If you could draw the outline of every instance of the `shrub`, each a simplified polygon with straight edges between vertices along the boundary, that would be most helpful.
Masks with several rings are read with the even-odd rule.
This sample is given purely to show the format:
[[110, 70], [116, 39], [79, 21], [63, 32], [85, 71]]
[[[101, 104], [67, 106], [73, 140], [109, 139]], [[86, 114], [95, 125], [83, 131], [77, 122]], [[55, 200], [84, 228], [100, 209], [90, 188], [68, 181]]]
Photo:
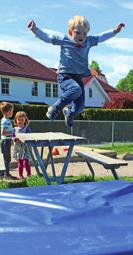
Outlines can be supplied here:
[[114, 109], [133, 109], [133, 93], [118, 93], [120, 94], [115, 93], [117, 94], [113, 97], [112, 101], [108, 102], [106, 102], [104, 106], [105, 108]]
[[103, 120], [110, 121], [114, 120], [115, 122], [115, 120], [120, 121], [133, 121], [133, 110], [131, 109], [103, 109], [97, 108], [99, 109], [94, 108], [92, 109], [88, 108], [87, 110], [86, 108], [82, 114], [83, 118], [85, 119], [83, 120]]

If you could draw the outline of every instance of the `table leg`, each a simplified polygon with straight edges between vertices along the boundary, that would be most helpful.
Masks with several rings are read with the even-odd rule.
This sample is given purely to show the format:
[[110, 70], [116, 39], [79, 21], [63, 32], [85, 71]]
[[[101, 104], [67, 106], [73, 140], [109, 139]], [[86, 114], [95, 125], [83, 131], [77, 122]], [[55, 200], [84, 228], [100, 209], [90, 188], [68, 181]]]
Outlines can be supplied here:
[[55, 178], [56, 181], [56, 175], [55, 171], [54, 160], [52, 155], [52, 151], [53, 147], [49, 147], [51, 146], [48, 147], [49, 151], [48, 157], [49, 157], [51, 161], [52, 173], [54, 178], [53, 179]]
[[44, 147], [45, 146], [41, 147], [41, 158], [43, 159]]
[[50, 178], [48, 177], [44, 163], [42, 159], [36, 146], [34, 146], [33, 149], [36, 157], [41, 169], [46, 180], [47, 184], [51, 184]]
[[73, 150], [74, 144], [71, 144], [69, 147], [67, 155], [65, 159], [61, 174], [60, 178], [58, 179], [58, 183], [62, 184], [61, 183], [65, 180], [64, 179], [67, 169], [68, 165], [70, 161], [71, 155]]
[[[45, 165], [45, 169], [47, 169], [48, 165], [50, 162], [50, 150], [47, 155]], [[44, 145], [42, 148], [41, 146], [41, 159], [43, 160], [44, 149]], [[52, 146], [51, 149], [53, 148]], [[48, 146], [48, 148], [49, 148], [49, 147]]]
[[94, 169], [93, 168], [91, 164], [87, 159], [86, 162], [90, 171], [92, 175], [92, 179], [94, 179], [95, 175]]
[[36, 162], [36, 161], [32, 152], [32, 147], [27, 144], [30, 154], [31, 157], [35, 168], [38, 175], [39, 174], [40, 174], [39, 170], [38, 165]]

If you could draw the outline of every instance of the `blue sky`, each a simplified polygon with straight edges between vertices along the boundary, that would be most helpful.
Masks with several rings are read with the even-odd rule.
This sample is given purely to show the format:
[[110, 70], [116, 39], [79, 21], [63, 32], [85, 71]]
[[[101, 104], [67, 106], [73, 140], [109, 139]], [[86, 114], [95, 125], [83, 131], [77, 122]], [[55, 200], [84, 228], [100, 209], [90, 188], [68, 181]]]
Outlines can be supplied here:
[[86, 17], [90, 23], [91, 28], [90, 33], [92, 35], [114, 28], [119, 22], [124, 22], [126, 26], [117, 36], [91, 49], [89, 59], [90, 63], [93, 59], [99, 63], [100, 67], [107, 78], [109, 83], [113, 86], [122, 78], [127, 75], [128, 71], [133, 68], [133, 31], [132, 27], [133, 17], [133, 0], [66, 0], [31, 0], [27, 1], [23, 0], [0, 0], [0, 50], [6, 50], [28, 55], [49, 67], [58, 67], [60, 47], [46, 44], [34, 36], [32, 32], [27, 29], [27, 24], [30, 19], [34, 19], [38, 27], [53, 33], [58, 33], [67, 34], [67, 26], [69, 18], [75, 15], [82, 15]]

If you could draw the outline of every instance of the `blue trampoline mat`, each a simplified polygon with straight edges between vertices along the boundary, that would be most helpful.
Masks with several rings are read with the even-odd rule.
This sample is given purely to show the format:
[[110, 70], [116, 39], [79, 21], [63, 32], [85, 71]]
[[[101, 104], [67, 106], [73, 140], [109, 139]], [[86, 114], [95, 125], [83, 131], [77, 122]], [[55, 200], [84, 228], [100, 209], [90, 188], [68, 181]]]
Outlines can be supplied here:
[[122, 254], [124, 255], [133, 254], [133, 183], [126, 181], [110, 181], [106, 182], [101, 182], [83, 183], [63, 185], [37, 187], [2, 190], [0, 192], [0, 254], [5, 255], [81, 255], [111, 255]]

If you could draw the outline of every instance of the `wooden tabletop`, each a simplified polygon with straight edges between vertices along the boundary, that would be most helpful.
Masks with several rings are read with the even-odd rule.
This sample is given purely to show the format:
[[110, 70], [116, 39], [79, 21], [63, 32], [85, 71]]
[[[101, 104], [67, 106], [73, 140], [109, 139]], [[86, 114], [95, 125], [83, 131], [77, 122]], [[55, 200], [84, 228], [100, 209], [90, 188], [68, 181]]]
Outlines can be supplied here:
[[17, 136], [20, 140], [24, 142], [25, 141], [47, 141], [64, 140], [70, 140], [81, 141], [81, 142], [85, 141], [85, 138], [71, 135], [65, 133], [57, 132], [47, 132], [43, 133], [22, 133], [24, 134], [20, 133], [20, 135], [18, 132]]

